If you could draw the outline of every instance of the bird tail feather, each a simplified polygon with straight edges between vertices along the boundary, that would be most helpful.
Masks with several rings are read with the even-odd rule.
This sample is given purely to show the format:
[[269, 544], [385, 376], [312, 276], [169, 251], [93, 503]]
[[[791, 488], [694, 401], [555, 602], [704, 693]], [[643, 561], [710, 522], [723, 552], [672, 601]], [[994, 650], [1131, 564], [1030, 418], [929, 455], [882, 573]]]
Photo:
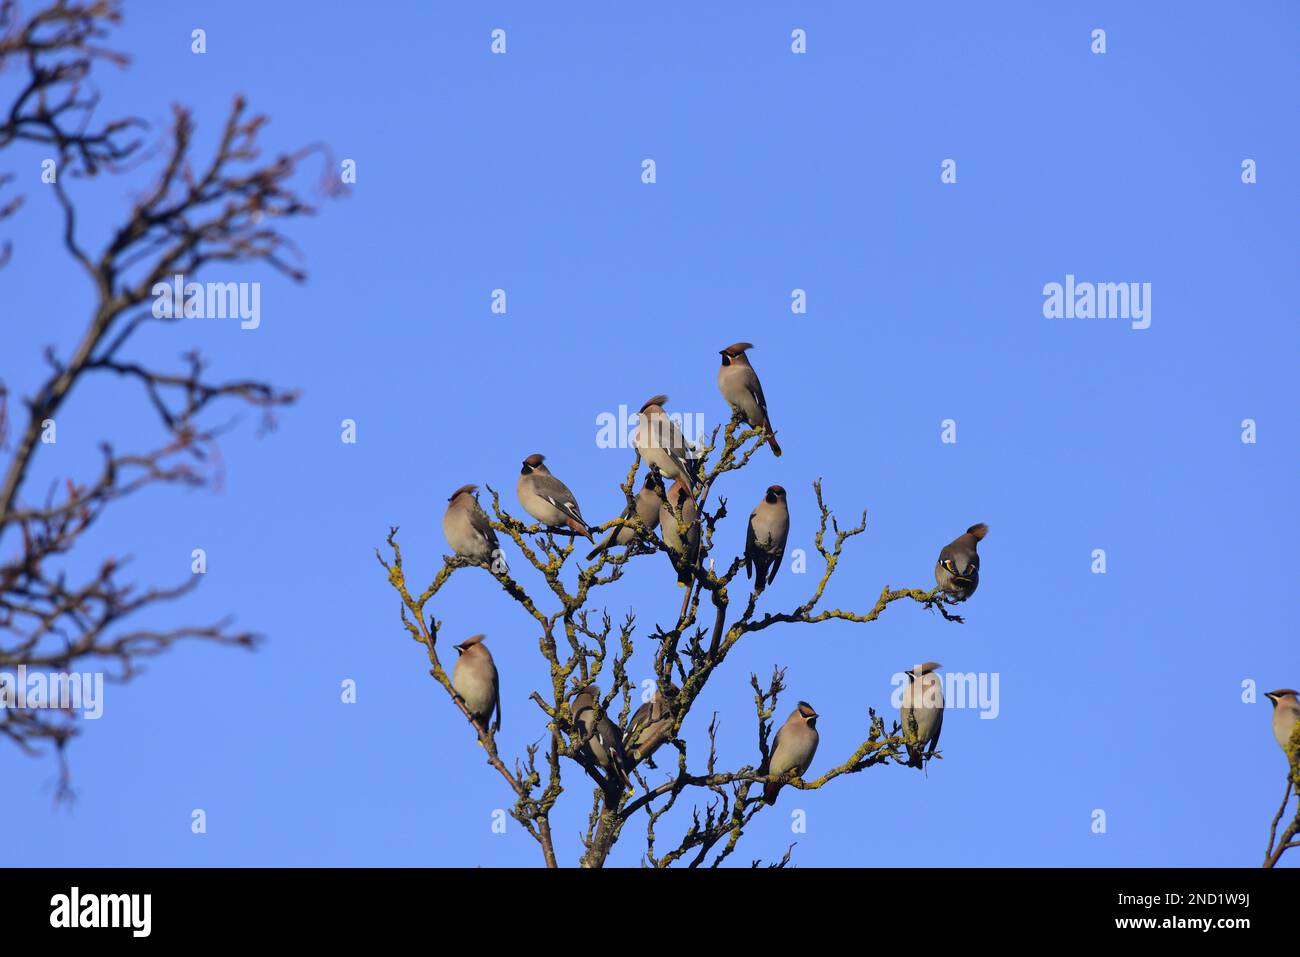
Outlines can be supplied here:
[[614, 545], [618, 530], [613, 528], [602, 542], [589, 552], [586, 557], [588, 561], [594, 560], [599, 555], [610, 548]]

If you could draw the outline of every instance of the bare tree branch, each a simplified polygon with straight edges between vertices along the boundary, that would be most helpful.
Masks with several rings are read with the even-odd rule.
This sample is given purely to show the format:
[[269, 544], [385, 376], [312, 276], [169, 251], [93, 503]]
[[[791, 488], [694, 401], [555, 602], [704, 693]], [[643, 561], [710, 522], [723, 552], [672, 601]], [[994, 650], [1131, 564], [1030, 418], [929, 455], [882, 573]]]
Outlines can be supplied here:
[[[162, 368], [127, 354], [151, 324], [182, 321], [178, 315], [157, 318], [152, 307], [155, 285], [181, 274], [190, 280], [216, 263], [242, 267], [262, 263], [299, 281], [305, 274], [287, 261], [298, 254], [280, 224], [313, 212], [292, 186], [304, 159], [322, 148], [311, 147], [262, 163], [257, 138], [267, 118], [249, 114], [242, 98], [235, 98], [212, 156], [196, 157], [191, 147], [194, 124], [187, 109], [173, 107], [174, 123], [154, 152], [161, 164], [155, 182], [130, 206], [124, 224], [96, 243], [79, 235], [77, 194], [102, 181], [98, 174], [124, 172], [141, 147], [144, 124], [135, 117], [96, 123], [99, 95], [87, 86], [93, 66], [100, 61], [123, 67], [128, 58], [102, 44], [122, 15], [116, 0], [58, 1], [21, 20], [14, 0], [0, 0], [0, 69], [25, 69], [26, 79], [6, 113], [0, 111], [0, 152], [17, 143], [45, 145], [57, 157], [57, 175], [50, 184], [62, 223], [62, 244], [96, 294], [85, 326], [71, 350], [45, 349], [46, 378], [22, 402], [25, 415], [10, 404], [11, 394], [0, 380], [0, 474], [0, 667], [98, 670], [110, 665], [118, 681], [137, 675], [141, 661], [188, 639], [252, 648], [257, 637], [224, 621], [159, 630], [123, 629], [136, 613], [183, 598], [201, 580], [194, 575], [175, 585], [151, 586], [125, 580], [128, 556], [104, 555], [93, 574], [77, 578], [68, 565], [85, 568], [88, 546], [83, 539], [110, 506], [155, 486], [207, 487], [220, 484], [223, 469], [218, 440], [232, 422], [208, 420], [215, 406], [234, 403], [260, 410], [263, 429], [274, 428], [273, 410], [294, 403], [298, 393], [248, 378], [212, 379], [199, 352], [184, 353], [177, 368]], [[105, 440], [99, 473], [83, 480], [70, 476], [44, 491], [31, 490], [29, 478], [46, 436], [80, 382], [103, 373], [140, 392], [156, 416], [161, 438], [145, 451], [121, 451]], [[63, 712], [4, 709], [0, 731], [25, 751], [53, 742], [60, 754], [77, 727], [72, 715]], [[18, 212], [20, 197], [0, 204], [0, 221]]]

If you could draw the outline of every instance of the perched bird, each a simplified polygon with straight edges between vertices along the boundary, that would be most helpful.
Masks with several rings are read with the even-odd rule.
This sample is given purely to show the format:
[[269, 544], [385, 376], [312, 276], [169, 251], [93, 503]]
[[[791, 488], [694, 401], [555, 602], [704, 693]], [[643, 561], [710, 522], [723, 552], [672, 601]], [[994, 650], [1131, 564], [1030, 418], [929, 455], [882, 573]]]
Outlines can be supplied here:
[[650, 757], [659, 746], [669, 739], [674, 721], [669, 701], [677, 697], [679, 689], [669, 682], [667, 698], [657, 686], [653, 698], [640, 706], [630, 719], [624, 738], [630, 766]]
[[456, 555], [491, 565], [496, 561], [500, 561], [500, 571], [507, 574], [509, 570], [501, 553], [498, 539], [486, 514], [477, 501], [477, 485], [469, 484], [459, 487], [448, 499], [449, 504], [443, 518], [444, 536]]
[[452, 677], [453, 688], [464, 702], [471, 715], [486, 727], [488, 719], [495, 713], [492, 730], [499, 730], [501, 722], [501, 712], [498, 673], [491, 654], [483, 643], [485, 635], [477, 634], [454, 646], [458, 654]]
[[1273, 730], [1276, 739], [1285, 752], [1297, 722], [1300, 721], [1300, 701], [1296, 700], [1300, 693], [1292, 689], [1281, 689], [1266, 693], [1266, 697], [1272, 702], [1273, 708], [1272, 722]]
[[[798, 775], [802, 776], [811, 764], [819, 742], [819, 735], [815, 725], [818, 715], [809, 703], [801, 701], [776, 734], [769, 758], [759, 767], [759, 774], [770, 775], [782, 775], [792, 769], [797, 769]], [[782, 786], [782, 782], [766, 782], [762, 799], [769, 805], [774, 805]]]
[[772, 583], [781, 565], [789, 533], [789, 513], [786, 492], [780, 485], [773, 485], [767, 489], [765, 497], [752, 512], [748, 523], [745, 551], [746, 575], [752, 579], [757, 568], [756, 591], [761, 593], [767, 585]]
[[962, 601], [968, 599], [975, 591], [979, 583], [980, 560], [977, 551], [977, 543], [984, 538], [989, 528], [983, 522], [970, 527], [967, 531], [942, 549], [935, 570], [936, 581], [941, 589]]
[[917, 665], [913, 671], [907, 673], [908, 685], [903, 691], [900, 709], [904, 734], [910, 739], [914, 735], [916, 744], [908, 742], [909, 767], [922, 767], [923, 759], [932, 756], [939, 739], [943, 719], [944, 703], [942, 680], [933, 672], [942, 666], [936, 662], [927, 662]]
[[570, 705], [576, 727], [585, 735], [589, 735], [585, 748], [594, 761], [609, 774], [611, 778], [619, 780], [625, 788], [631, 786], [625, 770], [627, 759], [621, 734], [617, 725], [605, 714], [596, 720], [596, 709], [600, 696], [600, 688], [593, 684], [577, 690], [572, 699]]
[[774, 454], [779, 457], [782, 453], [770, 421], [766, 402], [760, 382], [745, 353], [753, 347], [751, 343], [739, 342], [720, 350], [721, 366], [718, 376], [718, 384], [724, 398], [734, 411], [738, 411], [746, 425], [752, 428], [761, 428], [767, 432], [767, 440]]
[[[697, 520], [697, 510], [694, 497], [679, 479], [669, 488], [666, 501], [661, 505], [659, 519], [664, 543], [676, 558], [679, 586], [686, 587], [690, 585], [697, 560], [700, 544], [700, 529]], [[684, 538], [679, 529], [678, 520], [673, 511], [674, 506], [681, 512], [681, 525], [687, 529]]]
[[555, 527], [567, 527], [594, 543], [588, 525], [582, 517], [574, 495], [564, 484], [552, 475], [544, 463], [544, 455], [532, 454], [523, 461], [520, 476], [517, 482], [517, 493], [520, 503], [529, 514], [545, 525]]
[[655, 395], [640, 408], [638, 415], [638, 424], [633, 437], [633, 444], [647, 463], [656, 467], [667, 479], [681, 479], [690, 489], [694, 490], [695, 466], [694, 453], [677, 424], [669, 417], [662, 407], [668, 400], [667, 395]]
[[600, 544], [587, 555], [587, 559], [591, 560], [611, 547], [629, 545], [637, 539], [639, 532], [631, 520], [633, 514], [639, 517], [647, 532], [652, 532], [658, 527], [660, 519], [660, 509], [663, 503], [665, 493], [663, 481], [655, 469], [649, 469], [643, 487], [634, 500], [634, 507], [626, 508], [620, 518], [619, 524], [612, 528]]

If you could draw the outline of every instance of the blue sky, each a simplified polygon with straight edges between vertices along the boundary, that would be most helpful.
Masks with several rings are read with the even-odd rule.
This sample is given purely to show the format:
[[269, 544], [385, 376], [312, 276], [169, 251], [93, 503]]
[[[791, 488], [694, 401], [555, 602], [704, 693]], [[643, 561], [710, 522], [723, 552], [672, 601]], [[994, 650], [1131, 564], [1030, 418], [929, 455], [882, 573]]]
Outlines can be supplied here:
[[[536, 865], [541, 855], [517, 824], [493, 834], [491, 813], [510, 798], [399, 623], [397, 601], [373, 555], [392, 523], [401, 526], [408, 576], [422, 588], [446, 552], [439, 525], [447, 494], [466, 481], [497, 487], [511, 510], [520, 458], [540, 450], [595, 521], [615, 514], [631, 452], [596, 447], [596, 417], [661, 391], [712, 427], [727, 415], [714, 381], [718, 348], [749, 339], [784, 449], [721, 485], [734, 517], [718, 534], [720, 559], [743, 546], [744, 517], [769, 483], [789, 489], [793, 548], [812, 550], [814, 478], [842, 517], [869, 510], [868, 533], [849, 544], [826, 605], [867, 610], [883, 586], [930, 587], [937, 550], [973, 522], [987, 521], [982, 583], [961, 627], [899, 602], [874, 623], [773, 628], [745, 640], [714, 679], [685, 727], [697, 763], [710, 712], [719, 712], [722, 765], [756, 761], [750, 672], [789, 666], [782, 716], [802, 697], [822, 713], [816, 773], [844, 760], [865, 735], [868, 705], [889, 713], [890, 676], [922, 660], [1000, 676], [1000, 715], [950, 710], [930, 774], [881, 767], [781, 801], [758, 816], [735, 856], [816, 865], [1257, 865], [1285, 772], [1262, 691], [1300, 683], [1294, 616], [1285, 577], [1297, 535], [1294, 368], [1297, 340], [1295, 63], [1300, 17], [1292, 4], [754, 4], [742, 17], [721, 4], [402, 4], [375, 16], [352, 5], [131, 4], [115, 43], [135, 57], [129, 70], [97, 73], [107, 109], [165, 124], [172, 101], [193, 106], [205, 150], [237, 91], [273, 118], [262, 140], [270, 152], [319, 141], [358, 164], [354, 192], [293, 229], [312, 275], [302, 288], [260, 269], [215, 270], [200, 279], [262, 281], [262, 327], [193, 323], [159, 331], [142, 354], [168, 357], [200, 345], [218, 375], [255, 375], [304, 392], [273, 435], [257, 438], [252, 417], [223, 443], [226, 480], [220, 493], [167, 491], [128, 504], [96, 530], [94, 554], [131, 552], [142, 579], [183, 580], [194, 547], [208, 551], [207, 580], [156, 622], [203, 622], [231, 614], [269, 639], [256, 654], [193, 644], [156, 661], [129, 687], [109, 686], [104, 711], [71, 750], [76, 806], [52, 806], [53, 765], [0, 748], [8, 860], [47, 865]], [[91, 294], [60, 250], [54, 199], [38, 182], [39, 149], [0, 156], [30, 199], [4, 230], [17, 247], [0, 280], [0, 376], [20, 395], [37, 381], [43, 344], [73, 342]], [[450, 639], [484, 631], [503, 677], [503, 754], [517, 755], [545, 729], [527, 695], [547, 678], [530, 621], [484, 573], [458, 572], [433, 607]], [[157, 428], [130, 386], [105, 382], [75, 392], [35, 483], [90, 470], [101, 437], [147, 444]], [[1152, 283], [1152, 324], [1043, 318], [1044, 284], [1078, 280]], [[634, 607], [643, 630], [670, 619], [681, 598], [666, 567], [651, 559], [603, 595], [615, 617]], [[146, 174], [72, 186], [85, 211], [83, 239], [97, 249]], [[562, 860], [575, 862], [591, 792], [574, 766], [553, 823]], [[805, 576], [784, 568], [760, 608], [789, 611], [815, 586], [816, 559]], [[637, 863], [644, 820], [631, 822], [611, 863]], [[492, 29], [507, 30], [508, 54], [490, 55]], [[490, 313], [492, 289], [507, 290], [508, 314]], [[807, 30], [808, 54], [790, 52], [792, 29]], [[207, 54], [189, 52], [193, 28], [207, 30]], [[357, 704], [340, 703], [340, 681], [357, 681]], [[1107, 53], [1090, 53], [1092, 29], [1106, 29]], [[1258, 184], [1240, 182], [1244, 158], [1257, 161]], [[356, 445], [340, 442], [342, 419], [357, 421]], [[191, 834], [192, 809], [206, 810], [207, 834]], [[794, 288], [807, 290], [807, 314], [790, 312]], [[957, 161], [957, 183], [940, 183], [942, 160]], [[640, 182], [644, 158], [657, 161], [657, 183]], [[793, 810], [806, 811], [807, 833], [790, 834]], [[1258, 442], [1241, 442], [1244, 418], [1258, 422]], [[1259, 704], [1242, 703], [1245, 680], [1259, 683]], [[1091, 832], [1093, 809], [1106, 811], [1107, 833]], [[939, 441], [947, 418], [957, 421], [957, 443]], [[1107, 552], [1106, 575], [1090, 571], [1096, 548]], [[630, 670], [650, 676], [648, 644]], [[661, 848], [684, 824], [660, 825]]]

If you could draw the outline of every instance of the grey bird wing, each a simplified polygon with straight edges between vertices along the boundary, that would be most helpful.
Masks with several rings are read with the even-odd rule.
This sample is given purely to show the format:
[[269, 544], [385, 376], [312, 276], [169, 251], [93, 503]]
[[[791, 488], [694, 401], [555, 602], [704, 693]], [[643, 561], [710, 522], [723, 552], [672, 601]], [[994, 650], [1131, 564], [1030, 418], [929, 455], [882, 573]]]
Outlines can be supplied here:
[[610, 758], [610, 770], [617, 774], [626, 786], [631, 786], [625, 770], [628, 760], [624, 746], [623, 737], [617, 725], [610, 718], [606, 717], [597, 724], [596, 733]]
[[757, 541], [754, 526], [754, 520], [757, 514], [757, 508], [751, 514], [747, 527], [745, 549], [745, 563], [747, 578], [753, 578], [753, 573], [754, 558], [757, 548]]
[[744, 384], [761, 410], [765, 419], [769, 416], [764, 394], [759, 380], [756, 373], [752, 368], [747, 368], [747, 373], [744, 377]]
[[[685, 569], [693, 575], [694, 571], [698, 566], [702, 543], [702, 537], [700, 527], [697, 523], [689, 530], [686, 545], [686, 565]], [[689, 585], [689, 579], [680, 583]]]
[[682, 448], [673, 447], [665, 450], [676, 466], [688, 485], [693, 488], [695, 483], [695, 478], [693, 461], [687, 456]]
[[642, 729], [650, 723], [653, 710], [653, 700], [642, 704], [632, 716], [629, 722], [625, 740], [635, 746], [637, 736]]
[[785, 550], [785, 543], [782, 543], [780, 550], [774, 557], [772, 561], [770, 572], [767, 582], [769, 585], [772, 584], [782, 564]]
[[550, 475], [534, 474], [534, 492], [548, 501], [568, 517], [580, 523], [586, 528], [587, 523], [581, 514], [574, 495], [565, 484]]
[[776, 731], [772, 744], [767, 757], [761, 764], [758, 773], [766, 775], [771, 773], [771, 760], [776, 755], [781, 742], [784, 725]]
[[570, 703], [570, 710], [572, 714], [574, 725], [580, 732], [585, 733], [586, 728], [590, 721], [590, 716], [585, 716], [586, 712], [594, 710], [594, 697], [584, 691], [575, 696]]
[[662, 443], [657, 443], [656, 447], [668, 455], [674, 464], [687, 479], [689, 485], [694, 483], [689, 481], [694, 478], [690, 460], [686, 454], [687, 444], [684, 434], [674, 421], [665, 413], [661, 413], [663, 425], [658, 427], [667, 432]]
[[502, 715], [502, 709], [499, 678], [499, 674], [494, 667], [493, 682], [493, 688], [495, 700], [495, 716], [492, 727], [494, 733], [500, 730]]
[[939, 558], [939, 563], [951, 562], [954, 569], [953, 574], [960, 576], [971, 566], [978, 570], [978, 553], [973, 550], [967, 548], [958, 540], [944, 547], [941, 551]]
[[[770, 571], [766, 584], [772, 584], [781, 566], [788, 540], [788, 515], [785, 515], [785, 535], [780, 537], [779, 547], [772, 548], [778, 544], [776, 540], [777, 536], [775, 529], [770, 530], [765, 549], [770, 562]], [[780, 515], [778, 511], [778, 527]]]
[[469, 510], [469, 521], [472, 529], [494, 548], [499, 546], [497, 537], [485, 512], [479, 506]]
[[612, 751], [619, 760], [620, 764], [626, 764], [626, 757], [624, 739], [621, 730], [611, 718], [608, 722], [609, 728], [609, 733], [612, 739]]
[[928, 754], [933, 754], [939, 741], [943, 720], [944, 709], [941, 707], [937, 711], [933, 730], [926, 750]]

